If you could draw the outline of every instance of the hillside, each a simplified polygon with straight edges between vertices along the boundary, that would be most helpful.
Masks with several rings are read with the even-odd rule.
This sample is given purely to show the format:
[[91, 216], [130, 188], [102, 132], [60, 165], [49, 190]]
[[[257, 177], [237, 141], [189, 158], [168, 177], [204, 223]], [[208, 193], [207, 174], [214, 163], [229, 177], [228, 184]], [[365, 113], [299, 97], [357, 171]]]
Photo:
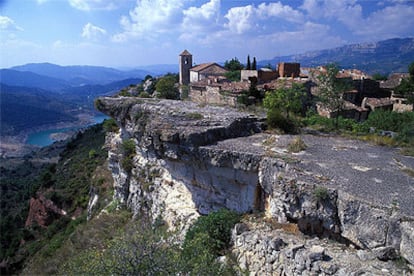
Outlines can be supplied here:
[[8, 69], [0, 69], [0, 83], [2, 83], [10, 86], [31, 87], [39, 88], [53, 92], [58, 92], [66, 88], [70, 87], [70, 84], [65, 80], [47, 76], [42, 75], [32, 72], [22, 72], [14, 70]]
[[72, 86], [90, 85], [93, 84], [103, 85], [130, 78], [138, 78], [143, 79], [146, 75], [151, 74], [149, 71], [143, 70], [135, 70], [123, 71], [108, 67], [92, 66], [64, 66], [48, 63], [33, 63], [24, 65], [12, 67], [10, 69], [22, 72], [30, 72], [49, 77], [63, 80]]
[[377, 42], [357, 44], [346, 45], [338, 48], [307, 52], [302, 54], [275, 57], [269, 60], [260, 61], [259, 64], [263, 66], [269, 64], [275, 65], [279, 62], [299, 62], [304, 67], [312, 67], [334, 62], [339, 64], [342, 68], [354, 68], [359, 69], [371, 74], [375, 73], [388, 74], [394, 72], [407, 72], [408, 65], [414, 60], [414, 38], [397, 38]]
[[11, 70], [6, 70], [9, 72], [16, 72], [21, 78], [17, 79], [13, 78], [8, 73], [2, 81], [9, 83], [23, 83], [29, 86], [8, 85], [0, 82], [1, 98], [1, 121], [0, 136], [12, 136], [17, 135], [22, 131], [62, 123], [74, 123], [79, 119], [75, 117], [82, 113], [92, 113], [96, 112], [93, 105], [93, 100], [99, 96], [114, 93], [124, 87], [142, 82], [139, 78], [126, 79], [102, 85], [87, 85], [74, 87], [65, 85], [58, 88], [55, 84], [64, 83], [63, 81], [48, 77], [41, 76], [30, 72], [19, 72]]
[[61, 98], [57, 95], [48, 91], [36, 88], [10, 86], [0, 83], [1, 96], [0, 107], [0, 119], [1, 121], [0, 136], [15, 135], [22, 131], [29, 129], [33, 129], [43, 125], [51, 125], [63, 122], [69, 123], [77, 121], [77, 118], [71, 115], [71, 109], [76, 108], [76, 104], [72, 102], [68, 102]]

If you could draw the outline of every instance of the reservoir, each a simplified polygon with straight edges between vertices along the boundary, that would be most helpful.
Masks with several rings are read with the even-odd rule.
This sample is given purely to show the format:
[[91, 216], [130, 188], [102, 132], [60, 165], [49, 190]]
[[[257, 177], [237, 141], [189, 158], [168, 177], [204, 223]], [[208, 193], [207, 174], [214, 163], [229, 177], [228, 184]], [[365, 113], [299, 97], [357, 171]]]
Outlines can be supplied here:
[[103, 122], [104, 120], [109, 118], [108, 116], [101, 114], [99, 115], [94, 116], [93, 121], [93, 122], [87, 125], [81, 126], [64, 128], [56, 129], [52, 129], [36, 132], [29, 135], [26, 144], [43, 147], [46, 146], [53, 144], [56, 141], [50, 136], [53, 134], [63, 133], [71, 131], [75, 131], [80, 129], [86, 127]]

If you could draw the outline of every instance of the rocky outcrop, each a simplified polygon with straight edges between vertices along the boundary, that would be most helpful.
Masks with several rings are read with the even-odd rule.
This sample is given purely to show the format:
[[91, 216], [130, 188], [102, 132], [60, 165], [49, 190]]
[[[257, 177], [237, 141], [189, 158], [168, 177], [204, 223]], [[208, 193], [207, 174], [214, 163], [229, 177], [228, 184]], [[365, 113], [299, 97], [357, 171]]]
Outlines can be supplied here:
[[[413, 196], [408, 192], [414, 188], [414, 180], [403, 168], [414, 168], [414, 159], [399, 155], [395, 150], [376, 147], [361, 142], [332, 137], [301, 136], [307, 147], [306, 151], [291, 153], [287, 149], [295, 136], [267, 134], [263, 132], [262, 120], [255, 116], [229, 108], [210, 106], [202, 106], [189, 102], [147, 99], [121, 98], [98, 98], [97, 108], [114, 118], [119, 124], [120, 132], [108, 135], [109, 163], [115, 182], [114, 199], [127, 206], [137, 215], [145, 211], [155, 219], [163, 218], [170, 227], [183, 230], [198, 216], [225, 207], [242, 213], [261, 212], [279, 223], [294, 223], [302, 233], [338, 241], [338, 246], [356, 258], [358, 250], [380, 260], [391, 260], [400, 255], [413, 264], [413, 234], [414, 215]], [[337, 269], [329, 264], [322, 269], [328, 248], [305, 240], [298, 249], [277, 250], [278, 257], [264, 256], [277, 260], [278, 269], [289, 275], [304, 268], [308, 271], [328, 273], [342, 270], [339, 262]], [[259, 272], [262, 265], [261, 257], [255, 255], [246, 262], [250, 271]], [[136, 152], [132, 155], [125, 152], [125, 141], [133, 142]], [[245, 256], [252, 248], [235, 246], [238, 256]], [[282, 237], [282, 241], [271, 243], [281, 249], [283, 244], [295, 246]], [[340, 254], [330, 254], [331, 258], [342, 258]], [[263, 242], [260, 234], [256, 243]], [[319, 270], [312, 266], [316, 262]], [[131, 163], [132, 167], [124, 166]]]
[[66, 215], [66, 211], [63, 210], [56, 206], [54, 202], [49, 199], [46, 199], [43, 194], [37, 194], [36, 198], [32, 197], [30, 200], [29, 214], [26, 220], [25, 227], [30, 227], [36, 225], [45, 228], [53, 222], [57, 218]]

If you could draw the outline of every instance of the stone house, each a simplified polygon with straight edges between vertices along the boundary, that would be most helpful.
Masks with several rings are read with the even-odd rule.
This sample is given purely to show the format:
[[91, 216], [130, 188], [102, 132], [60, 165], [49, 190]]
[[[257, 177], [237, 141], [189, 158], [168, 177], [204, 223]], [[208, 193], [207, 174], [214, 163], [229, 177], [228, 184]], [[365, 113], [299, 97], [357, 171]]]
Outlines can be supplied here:
[[258, 70], [241, 70], [241, 81], [254, 81], [257, 83], [263, 83], [268, 82], [274, 80], [278, 78], [278, 72], [267, 68], [262, 68]]
[[223, 76], [224, 74], [228, 72], [225, 68], [216, 63], [205, 63], [193, 67], [189, 69], [190, 77], [190, 83], [192, 83], [200, 81], [204, 79], [215, 77], [216, 78]]

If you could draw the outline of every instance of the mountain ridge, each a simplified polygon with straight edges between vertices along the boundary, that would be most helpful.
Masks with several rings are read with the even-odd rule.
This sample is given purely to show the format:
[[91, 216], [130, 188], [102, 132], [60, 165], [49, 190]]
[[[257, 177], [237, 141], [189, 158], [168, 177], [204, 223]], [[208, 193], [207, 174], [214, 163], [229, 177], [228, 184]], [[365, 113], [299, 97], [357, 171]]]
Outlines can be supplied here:
[[334, 48], [306, 52], [301, 54], [281, 56], [266, 60], [260, 61], [258, 65], [276, 64], [279, 62], [298, 62], [305, 67], [312, 67], [329, 63], [336, 63], [343, 68], [355, 68], [371, 74], [378, 73], [387, 75], [394, 72], [407, 72], [408, 65], [414, 60], [414, 38], [393, 38], [391, 39], [374, 42], [368, 42], [356, 44], [349, 44]]

